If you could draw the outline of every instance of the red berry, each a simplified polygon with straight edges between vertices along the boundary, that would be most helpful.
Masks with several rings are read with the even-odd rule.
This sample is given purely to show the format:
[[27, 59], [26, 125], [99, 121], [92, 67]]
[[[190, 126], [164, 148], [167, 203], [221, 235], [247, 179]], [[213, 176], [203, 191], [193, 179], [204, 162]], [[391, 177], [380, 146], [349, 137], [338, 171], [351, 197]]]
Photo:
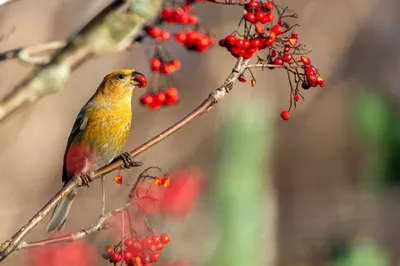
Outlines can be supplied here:
[[144, 249], [150, 249], [152, 247], [153, 243], [151, 238], [149, 237], [145, 237], [142, 241], [142, 245]]
[[158, 58], [152, 58], [150, 62], [150, 66], [153, 72], [154, 71], [159, 71], [162, 64], [160, 59]]
[[155, 233], [152, 237], [153, 244], [156, 245], [159, 243], [160, 243], [160, 236], [156, 234]]
[[225, 47], [226, 47], [227, 41], [226, 43], [226, 39], [220, 39], [218, 43], [220, 45], [218, 46]]
[[156, 244], [156, 250], [158, 251], [162, 251], [164, 248], [164, 244], [160, 242], [161, 243]]
[[275, 57], [277, 54], [276, 50], [272, 49], [271, 52], [271, 57]]
[[246, 9], [250, 11], [251, 10], [258, 10], [256, 9], [260, 8], [260, 3], [256, 0], [251, 0], [248, 4], [247, 6], [246, 4]]
[[274, 16], [273, 12], [270, 12], [270, 11], [266, 13], [265, 18], [266, 22], [272, 22], [275, 18], [275, 14]]
[[274, 6], [272, 2], [266, 2], [265, 4], [265, 8], [268, 10], [271, 10], [275, 7]]
[[155, 38], [159, 38], [161, 36], [162, 32], [163, 31], [159, 28], [155, 27], [151, 28], [150, 28], [148, 32], [151, 37]]
[[265, 45], [267, 46], [271, 46], [274, 42], [275, 39], [273, 37], [269, 36], [266, 40], [265, 38]]
[[278, 57], [274, 59], [273, 62], [274, 65], [283, 65], [284, 63], [282, 59], [283, 58]]
[[165, 41], [169, 40], [171, 36], [170, 37], [170, 32], [166, 31], [163, 31], [161, 34], [161, 38], [164, 42]]
[[154, 103], [156, 99], [155, 100], [155, 95], [151, 93], [146, 93], [148, 94], [144, 94], [141, 99], [141, 103], [148, 106]]
[[142, 263], [145, 265], [149, 263], [151, 263], [151, 259], [150, 256], [146, 256], [142, 259]]
[[295, 103], [296, 101], [297, 103], [300, 99], [300, 97], [298, 93], [297, 92], [294, 96]]
[[135, 256], [141, 259], [142, 261], [144, 259], [145, 255], [143, 251], [140, 250], [136, 252]]
[[258, 12], [257, 12], [255, 16], [256, 16], [256, 20], [263, 24], [267, 22], [266, 19], [266, 14], [264, 12], [260, 11]]
[[118, 262], [122, 261], [122, 256], [120, 252], [116, 252], [112, 255], [111, 260], [114, 262]]
[[302, 56], [300, 58], [301, 62], [305, 65], [311, 65], [311, 61], [308, 57]]
[[178, 60], [175, 59], [171, 61], [170, 64], [174, 66], [175, 66], [176, 70], [179, 70], [181, 67], [181, 62]]
[[170, 242], [170, 238], [169, 234], [165, 233], [164, 233], [160, 236], [161, 240], [161, 243], [166, 244], [168, 244]]
[[133, 246], [134, 241], [130, 238], [126, 238], [128, 239], [125, 239], [124, 244], [126, 247], [130, 247]]
[[151, 262], [157, 262], [159, 260], [160, 256], [161, 255], [157, 252], [153, 252], [150, 256], [151, 260]]
[[286, 121], [290, 119], [290, 115], [289, 111], [285, 111], [287, 110], [281, 112], [281, 118]]
[[287, 53], [286, 52], [283, 56], [283, 59], [287, 62], [291, 62], [293, 58], [292, 55], [291, 55]]
[[155, 96], [157, 104], [163, 105], [161, 104], [164, 104], [166, 101], [166, 96], [164, 92], [162, 91], [160, 91], [156, 93]]
[[114, 247], [110, 245], [106, 246], [104, 251], [102, 255], [104, 257], [102, 258], [109, 259], [113, 256], [114, 252]]
[[276, 24], [272, 27], [271, 31], [275, 33], [277, 35], [279, 35], [283, 33], [283, 29], [281, 25], [277, 24]]
[[240, 75], [238, 78], [239, 81], [243, 83], [245, 83], [247, 80], [245, 76], [244, 75]]
[[186, 33], [182, 32], [177, 32], [175, 35], [176, 40], [180, 43], [184, 43], [186, 40]]
[[187, 21], [188, 24], [196, 24], [198, 21], [198, 17], [194, 15], [189, 15]]
[[169, 8], [164, 8], [161, 13], [161, 17], [166, 20], [170, 19], [172, 16], [173, 15], [173, 11]]
[[263, 25], [261, 24], [256, 24], [255, 30], [259, 35], [260, 33], [260, 35], [264, 33], [265, 29]]
[[244, 19], [251, 23], [257, 22], [256, 21], [256, 17], [253, 13], [249, 13], [249, 12], [243, 15]]
[[231, 35], [228, 35], [225, 39], [228, 45], [233, 46], [236, 42], [236, 37], [234, 35], [230, 34]]
[[173, 105], [179, 102], [178, 94], [178, 90], [176, 88], [172, 87], [167, 89], [166, 89], [165, 93], [167, 97], [167, 99], [166, 103], [169, 105]]
[[123, 252], [123, 257], [126, 262], [131, 261], [129, 260], [133, 259], [133, 255], [131, 251], [125, 250]]
[[325, 85], [325, 81], [321, 76], [317, 76], [316, 81], [321, 88], [323, 88]]

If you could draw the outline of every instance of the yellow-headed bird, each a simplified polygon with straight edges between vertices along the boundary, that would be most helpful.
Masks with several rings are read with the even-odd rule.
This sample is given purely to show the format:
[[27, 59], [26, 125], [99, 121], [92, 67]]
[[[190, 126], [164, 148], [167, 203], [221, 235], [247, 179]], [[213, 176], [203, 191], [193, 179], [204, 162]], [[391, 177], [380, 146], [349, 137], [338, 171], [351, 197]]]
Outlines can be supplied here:
[[[131, 98], [136, 87], [145, 87], [147, 83], [146, 79], [144, 75], [131, 69], [124, 69], [109, 74], [105, 77], [95, 93], [83, 107], [79, 113], [74, 124], [68, 140], [64, 158], [62, 181], [67, 184], [74, 175], [78, 174], [83, 177], [96, 170], [108, 164], [121, 154], [125, 167], [130, 167], [139, 165], [142, 163], [134, 163], [128, 153], [120, 154], [127, 140], [130, 131], [132, 114], [131, 109]], [[55, 209], [46, 231], [50, 232], [56, 229], [60, 230], [63, 228], [74, 197], [77, 191], [73, 191], [58, 204]]]

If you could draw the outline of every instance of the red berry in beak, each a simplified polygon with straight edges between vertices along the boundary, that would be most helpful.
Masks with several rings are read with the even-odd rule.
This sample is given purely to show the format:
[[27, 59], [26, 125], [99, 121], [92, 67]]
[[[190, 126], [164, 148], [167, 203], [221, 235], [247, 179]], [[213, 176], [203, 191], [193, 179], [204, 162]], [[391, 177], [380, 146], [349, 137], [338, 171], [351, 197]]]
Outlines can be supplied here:
[[134, 84], [140, 88], [142, 88], [146, 87], [148, 82], [146, 77], [142, 74], [139, 72], [134, 71], [132, 74], [133, 80], [137, 82], [138, 83]]

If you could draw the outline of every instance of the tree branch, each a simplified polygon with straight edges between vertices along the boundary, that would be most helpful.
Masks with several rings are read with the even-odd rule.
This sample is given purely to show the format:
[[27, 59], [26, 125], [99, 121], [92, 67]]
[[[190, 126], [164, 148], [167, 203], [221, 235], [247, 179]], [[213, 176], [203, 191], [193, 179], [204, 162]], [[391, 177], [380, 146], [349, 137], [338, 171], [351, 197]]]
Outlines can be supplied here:
[[[59, 92], [69, 77], [70, 73], [86, 61], [96, 56], [103, 55], [126, 48], [130, 44], [132, 39], [142, 28], [145, 23], [156, 16], [160, 9], [163, 1], [161, 0], [114, 0], [106, 7], [101, 11], [76, 34], [68, 38], [68, 43], [60, 50], [53, 54], [47, 64], [36, 68], [32, 73], [13, 89], [10, 93], [0, 100], [0, 122], [20, 108], [29, 104], [37, 101], [45, 95]], [[46, 60], [36, 58], [32, 60], [28, 53], [24, 53], [24, 49], [9, 51], [5, 58], [18, 56], [23, 61], [44, 63]], [[45, 48], [49, 48], [48, 45], [44, 44]], [[62, 48], [62, 43], [58, 43]]]
[[[246, 70], [250, 59], [246, 60], [239, 58], [234, 68], [223, 84], [208, 96], [208, 98], [190, 113], [170, 127], [130, 152], [131, 157], [136, 157], [156, 144], [160, 142], [180, 129], [198, 117], [206, 113], [226, 95], [232, 88], [234, 84], [242, 73]], [[0, 262], [2, 261], [18, 248], [20, 244], [30, 231], [38, 225], [41, 221], [57, 204], [63, 198], [76, 188], [82, 186], [83, 182], [79, 176], [76, 176], [66, 185], [51, 199], [44, 205], [38, 213], [37, 213], [8, 240], [1, 244], [0, 249]], [[93, 181], [113, 171], [121, 168], [123, 164], [122, 160], [119, 159], [100, 169], [91, 174], [91, 179]]]
[[34, 242], [21, 242], [16, 249], [16, 251], [27, 248], [42, 247], [46, 245], [54, 244], [64, 242], [71, 242], [79, 240], [89, 235], [99, 231], [106, 228], [106, 221], [110, 218], [124, 211], [133, 204], [136, 202], [130, 201], [121, 207], [114, 210], [110, 212], [99, 218], [97, 222], [88, 228], [79, 230], [79, 231], [62, 236]]
[[35, 56], [34, 54], [48, 53], [49, 52], [63, 48], [66, 44], [66, 42], [58, 41], [54, 41], [56, 42], [51, 42], [37, 45], [28, 47], [24, 47], [18, 48], [1, 53], [0, 54], [0, 61], [11, 59], [18, 59], [22, 62], [34, 64], [45, 64], [50, 62], [50, 56]]
[[240, 5], [242, 6], [248, 3], [251, 0], [206, 0], [209, 2], [218, 4], [233, 5]]

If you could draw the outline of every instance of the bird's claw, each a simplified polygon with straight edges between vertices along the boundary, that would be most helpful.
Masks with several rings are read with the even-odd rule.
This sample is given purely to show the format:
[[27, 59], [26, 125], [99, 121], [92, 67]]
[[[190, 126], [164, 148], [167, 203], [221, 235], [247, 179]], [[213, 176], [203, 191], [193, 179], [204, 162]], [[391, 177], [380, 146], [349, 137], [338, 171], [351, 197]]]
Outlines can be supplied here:
[[123, 167], [127, 169], [134, 167], [142, 166], [143, 164], [143, 162], [139, 162], [133, 161], [131, 155], [127, 152], [125, 152], [120, 155], [120, 156], [123, 162]]
[[86, 186], [89, 187], [89, 183], [93, 181], [91, 175], [89, 174], [78, 174], [78, 176], [81, 180], [82, 184], [82, 186]]

